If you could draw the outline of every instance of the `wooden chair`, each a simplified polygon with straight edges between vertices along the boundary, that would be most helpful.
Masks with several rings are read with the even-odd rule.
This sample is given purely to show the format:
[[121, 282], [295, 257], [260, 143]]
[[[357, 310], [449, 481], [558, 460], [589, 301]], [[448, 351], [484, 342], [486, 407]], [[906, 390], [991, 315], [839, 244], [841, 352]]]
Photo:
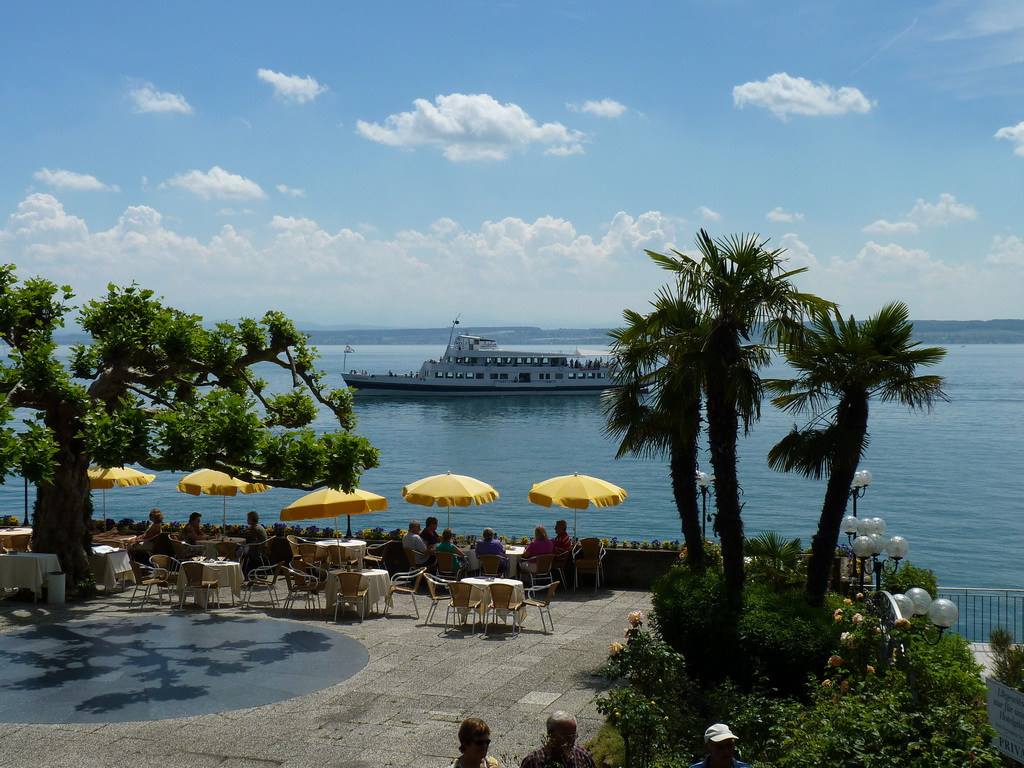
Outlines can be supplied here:
[[301, 554], [299, 550], [300, 540], [296, 535], [287, 535], [286, 539], [291, 549], [291, 555], [293, 560], [301, 557]]
[[7, 542], [6, 547], [9, 551], [24, 552], [26, 553], [31, 551], [31, 540], [32, 534], [19, 534], [6, 537]]
[[284, 575], [288, 591], [283, 607], [290, 613], [298, 599], [303, 599], [308, 607], [313, 603], [318, 610], [320, 606], [320, 596], [326, 586], [326, 573], [316, 566], [310, 565], [301, 560], [295, 560], [287, 565], [282, 564], [281, 569]]
[[575, 571], [574, 588], [578, 588], [580, 575], [593, 575], [595, 579], [595, 594], [603, 578], [603, 567], [602, 563], [605, 551], [598, 538], [585, 538], [580, 541], [574, 553]]
[[337, 622], [340, 608], [344, 605], [359, 609], [360, 623], [364, 619], [366, 608], [368, 592], [368, 581], [365, 575], [357, 572], [344, 571], [337, 574], [338, 584], [338, 589], [335, 599], [335, 606], [334, 621]]
[[511, 584], [503, 583], [492, 583], [490, 587], [491, 602], [485, 626], [485, 635], [489, 635], [492, 621], [496, 621], [500, 614], [505, 620], [511, 614], [513, 635], [518, 634], [519, 626], [519, 611], [524, 605], [513, 597], [515, 589]]
[[189, 561], [182, 563], [181, 568], [184, 574], [186, 581], [185, 585], [181, 592], [179, 608], [183, 608], [186, 596], [190, 592], [197, 594], [205, 591], [204, 609], [208, 610], [211, 593], [212, 593], [219, 608], [220, 604], [219, 595], [219, 578], [208, 579], [204, 577], [205, 565], [200, 562]]
[[[523, 600], [523, 605], [528, 606], [537, 607], [540, 613], [542, 622], [542, 628], [545, 634], [547, 634], [547, 628], [545, 622], [545, 611], [547, 614], [547, 621], [550, 622], [552, 634], [554, 630], [553, 621], [550, 610], [550, 605], [560, 582], [556, 581], [545, 586], [541, 586], [530, 588], [523, 590], [528, 594], [527, 598]], [[542, 599], [537, 598], [538, 593], [542, 595]]]
[[501, 556], [490, 554], [478, 555], [481, 567], [481, 571], [484, 576], [498, 576], [501, 572]]
[[299, 557], [308, 564], [320, 564], [326, 562], [327, 554], [327, 548], [310, 543], [300, 542], [298, 545]]
[[411, 596], [416, 618], [419, 619], [418, 607], [415, 599], [422, 576], [426, 571], [425, 567], [402, 573], [393, 574], [386, 598], [384, 612], [386, 617], [389, 608], [393, 606], [393, 595], [398, 594], [406, 594]]
[[554, 560], [554, 554], [538, 555], [531, 569], [522, 568], [523, 573], [530, 575], [530, 579], [531, 585], [535, 586], [539, 583], [548, 584], [552, 583], [552, 571]]
[[358, 556], [353, 553], [350, 549], [337, 545], [332, 545], [323, 548], [326, 550], [326, 562], [333, 568], [341, 568], [347, 571], [352, 571], [358, 562]]
[[429, 624], [432, 617], [438, 607], [442, 602], [451, 602], [451, 596], [448, 592], [450, 586], [452, 582], [439, 578], [428, 573], [424, 573], [425, 578], [428, 590], [428, 595], [431, 602], [428, 612], [424, 621], [424, 625]]
[[173, 552], [173, 556], [178, 560], [182, 562], [191, 559], [192, 556], [187, 549], [187, 545], [179, 539], [172, 538], [169, 541]]
[[370, 568], [386, 569], [385, 560], [385, 550], [390, 542], [385, 542], [377, 545], [368, 546], [363, 557], [365, 567]]
[[168, 573], [169, 579], [176, 579], [182, 563], [172, 556], [165, 555], [154, 554], [150, 556], [150, 561], [155, 567], [162, 568]]
[[271, 607], [277, 608], [276, 585], [285, 563], [281, 563], [275, 566], [271, 565], [261, 566], [251, 569], [242, 585], [243, 595], [241, 607], [249, 607], [253, 592], [258, 589], [265, 589], [270, 597]]
[[[479, 613], [481, 601], [472, 599], [472, 585], [462, 582], [452, 582], [449, 586], [451, 601], [446, 611], [445, 632], [449, 629], [450, 619], [461, 617], [463, 628], [468, 619], [472, 618], [472, 634], [476, 634], [477, 624], [480, 618]], [[456, 626], [452, 620], [451, 627]]]

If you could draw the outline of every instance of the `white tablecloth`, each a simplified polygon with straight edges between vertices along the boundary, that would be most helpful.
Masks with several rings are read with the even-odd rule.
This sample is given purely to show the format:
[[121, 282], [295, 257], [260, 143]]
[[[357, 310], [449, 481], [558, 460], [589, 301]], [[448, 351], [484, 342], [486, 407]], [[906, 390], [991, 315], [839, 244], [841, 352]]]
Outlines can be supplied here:
[[31, 589], [37, 596], [41, 595], [48, 573], [61, 571], [60, 563], [56, 555], [43, 553], [18, 553], [0, 556], [0, 588], [24, 588]]
[[336, 546], [344, 548], [357, 558], [356, 568], [362, 569], [364, 565], [363, 558], [366, 552], [366, 541], [355, 539], [330, 539], [315, 542], [318, 547], [332, 547]]
[[[233, 598], [240, 597], [243, 578], [240, 563], [233, 561], [204, 561], [203, 580], [219, 579], [219, 588], [229, 587]], [[177, 586], [179, 593], [184, 590], [187, 580], [183, 567], [178, 574]]]
[[136, 583], [130, 563], [128, 552], [124, 550], [119, 549], [111, 552], [94, 552], [90, 556], [90, 566], [93, 572], [97, 584], [102, 584], [107, 591], [111, 590], [119, 580]]
[[[518, 567], [520, 558], [525, 551], [525, 547], [517, 545], [506, 546], [506, 556], [508, 563], [505, 575], [510, 578], [516, 577], [519, 569]], [[467, 547], [461, 547], [462, 551], [467, 553], [467, 566], [470, 572], [480, 571], [480, 562], [475, 550]]]
[[[523, 582], [515, 579], [499, 578], [469, 577], [461, 581], [471, 584], [473, 588], [471, 596], [471, 600], [480, 600], [480, 606], [481, 614], [485, 616], [491, 605], [490, 586], [496, 583], [505, 584], [513, 586], [513, 593], [511, 602], [521, 602], [525, 597]], [[526, 615], [525, 605], [519, 612], [520, 624]]]
[[[367, 611], [376, 606], [379, 601], [387, 596], [390, 586], [390, 576], [388, 571], [379, 569], [361, 570], [362, 575], [367, 578]], [[328, 577], [326, 583], [326, 594], [327, 608], [334, 607], [339, 586], [338, 570], [328, 571]]]

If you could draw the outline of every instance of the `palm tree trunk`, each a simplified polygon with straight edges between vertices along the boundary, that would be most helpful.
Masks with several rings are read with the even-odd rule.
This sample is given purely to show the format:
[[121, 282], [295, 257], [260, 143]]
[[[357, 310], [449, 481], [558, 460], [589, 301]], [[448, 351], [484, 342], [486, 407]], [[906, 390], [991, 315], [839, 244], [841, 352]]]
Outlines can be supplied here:
[[845, 514], [851, 486], [858, 466], [867, 433], [868, 409], [868, 397], [865, 393], [853, 399], [843, 398], [837, 407], [836, 426], [850, 437], [842, 442], [847, 448], [837, 452], [833, 459], [817, 530], [812, 540], [812, 551], [808, 566], [806, 597], [810, 605], [823, 607], [828, 588], [842, 521]]
[[701, 532], [700, 515], [695, 480], [697, 469], [697, 444], [695, 439], [672, 444], [670, 455], [670, 472], [674, 497], [681, 521], [681, 527], [687, 551], [686, 564], [694, 573], [703, 574], [706, 569], [703, 537]]
[[707, 401], [708, 431], [711, 459], [715, 474], [715, 497], [717, 513], [716, 523], [722, 549], [725, 583], [731, 605], [738, 607], [744, 587], [743, 530], [737, 471], [737, 444], [739, 424], [735, 408], [722, 393], [709, 390]]

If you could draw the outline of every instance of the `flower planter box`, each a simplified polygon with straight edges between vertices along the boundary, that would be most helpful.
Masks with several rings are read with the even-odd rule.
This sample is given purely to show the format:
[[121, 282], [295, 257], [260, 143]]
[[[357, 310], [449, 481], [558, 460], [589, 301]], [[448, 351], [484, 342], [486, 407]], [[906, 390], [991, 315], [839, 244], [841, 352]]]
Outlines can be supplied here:
[[[668, 572], [672, 565], [678, 561], [680, 552], [676, 550], [632, 549], [608, 548], [603, 563], [605, 585], [611, 588], [628, 589], [649, 589], [658, 577]], [[585, 583], [590, 583], [590, 577], [584, 577]]]

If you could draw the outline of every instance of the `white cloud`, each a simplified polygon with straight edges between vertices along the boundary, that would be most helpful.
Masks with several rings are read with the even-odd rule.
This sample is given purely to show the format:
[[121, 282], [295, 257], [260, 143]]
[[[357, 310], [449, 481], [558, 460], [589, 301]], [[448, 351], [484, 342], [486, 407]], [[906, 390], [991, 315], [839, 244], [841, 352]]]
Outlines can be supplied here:
[[892, 222], [880, 219], [862, 228], [862, 232], [869, 234], [915, 233], [919, 232], [919, 228], [916, 223], [908, 221]]
[[134, 103], [134, 111], [138, 113], [148, 113], [153, 112], [157, 113], [174, 112], [186, 114], [192, 114], [194, 111], [192, 107], [181, 94], [175, 94], [157, 91], [152, 83], [143, 83], [129, 90], [129, 96]]
[[322, 86], [311, 76], [303, 77], [292, 75], [287, 75], [267, 69], [260, 68], [257, 73], [259, 78], [273, 86], [275, 96], [285, 102], [304, 103], [314, 100], [320, 94], [328, 90], [327, 86]]
[[627, 109], [626, 106], [609, 98], [606, 98], [600, 101], [588, 100], [581, 105], [577, 104], [566, 104], [569, 109], [576, 112], [593, 114], [600, 117], [615, 118], [619, 117], [624, 114]]
[[995, 138], [1010, 140], [1014, 145], [1014, 154], [1020, 156], [1024, 156], [1024, 122], [1021, 122], [1014, 126], [1004, 127], [996, 131]]
[[703, 221], [717, 222], [722, 220], [722, 215], [719, 213], [711, 209], [704, 206], [697, 207], [697, 213]]
[[295, 197], [305, 197], [307, 192], [303, 189], [291, 188], [283, 184], [279, 184], [275, 186], [279, 193], [286, 196]]
[[1000, 266], [1004, 265], [1024, 269], [1024, 241], [1016, 236], [1005, 237], [995, 236], [990, 252], [986, 257], [986, 264]]
[[444, 156], [451, 161], [504, 160], [512, 152], [525, 149], [532, 144], [546, 146], [545, 154], [565, 155], [580, 153], [586, 135], [557, 123], [539, 124], [516, 104], [501, 104], [487, 94], [454, 94], [437, 96], [434, 104], [424, 99], [416, 99], [414, 111], [390, 115], [382, 125], [357, 120], [357, 132], [364, 137], [389, 146], [406, 147], [433, 145], [443, 147]]
[[792, 77], [785, 72], [773, 74], [764, 81], [749, 82], [733, 88], [734, 105], [743, 108], [747, 103], [767, 108], [776, 116], [784, 120], [791, 114], [808, 115], [839, 115], [851, 112], [868, 113], [875, 103], [865, 97], [861, 91], [852, 87], [835, 88], [823, 83], [814, 83], [804, 78]]
[[777, 207], [766, 214], [765, 218], [769, 221], [790, 223], [796, 221], [800, 221], [804, 219], [804, 214], [799, 212], [788, 213], [781, 207]]
[[959, 221], [976, 221], [977, 213], [973, 206], [958, 203], [953, 195], [946, 193], [941, 193], [937, 203], [927, 203], [922, 199], [918, 199], [916, 205], [906, 217], [912, 221], [916, 221], [927, 226], [937, 226], [946, 225]]
[[259, 198], [265, 198], [266, 194], [258, 184], [242, 176], [229, 173], [218, 166], [214, 166], [206, 173], [196, 170], [172, 178], [166, 184], [182, 188], [206, 200], [213, 198], [241, 200]]
[[101, 182], [94, 176], [65, 170], [51, 170], [46, 167], [33, 174], [33, 178], [58, 189], [68, 189], [78, 191], [107, 191], [120, 192], [120, 188], [116, 185], [108, 185]]

